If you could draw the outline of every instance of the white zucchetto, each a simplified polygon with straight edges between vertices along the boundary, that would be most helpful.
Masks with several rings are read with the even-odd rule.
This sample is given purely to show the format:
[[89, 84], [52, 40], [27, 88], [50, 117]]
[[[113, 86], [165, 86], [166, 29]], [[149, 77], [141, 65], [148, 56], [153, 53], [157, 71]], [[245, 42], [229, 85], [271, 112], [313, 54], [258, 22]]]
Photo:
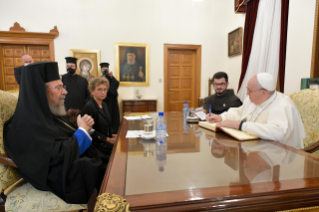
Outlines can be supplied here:
[[270, 92], [275, 90], [276, 88], [276, 84], [274, 79], [272, 75], [268, 73], [260, 73], [255, 76], [257, 76], [257, 80], [258, 82], [261, 86], [263, 88]]

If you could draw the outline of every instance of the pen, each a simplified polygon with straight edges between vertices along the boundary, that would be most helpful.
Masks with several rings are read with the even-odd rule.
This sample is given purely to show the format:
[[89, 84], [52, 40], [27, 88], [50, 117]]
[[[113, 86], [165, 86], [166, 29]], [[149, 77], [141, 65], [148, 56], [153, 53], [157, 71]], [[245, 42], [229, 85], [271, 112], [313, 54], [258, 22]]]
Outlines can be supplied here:
[[211, 106], [210, 104], [209, 111], [209, 116], [211, 116]]

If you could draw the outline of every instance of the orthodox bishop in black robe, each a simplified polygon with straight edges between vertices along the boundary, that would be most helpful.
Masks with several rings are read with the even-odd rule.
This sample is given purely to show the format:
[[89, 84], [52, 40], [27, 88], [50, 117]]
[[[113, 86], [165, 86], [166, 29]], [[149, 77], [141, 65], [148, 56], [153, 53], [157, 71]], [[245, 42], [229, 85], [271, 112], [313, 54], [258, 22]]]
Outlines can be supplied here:
[[58, 66], [56, 62], [38, 62], [22, 68], [21, 76], [19, 97], [15, 113], [5, 124], [4, 129], [4, 144], [6, 152], [13, 160], [17, 167], [17, 172], [27, 181], [37, 189], [52, 192], [68, 203], [77, 204], [86, 204], [92, 193], [95, 186], [98, 187], [105, 172], [109, 157], [102, 148], [97, 147], [100, 141], [92, 140], [85, 130], [73, 126], [66, 117], [53, 115], [49, 106], [45, 83], [60, 80], [58, 70]]

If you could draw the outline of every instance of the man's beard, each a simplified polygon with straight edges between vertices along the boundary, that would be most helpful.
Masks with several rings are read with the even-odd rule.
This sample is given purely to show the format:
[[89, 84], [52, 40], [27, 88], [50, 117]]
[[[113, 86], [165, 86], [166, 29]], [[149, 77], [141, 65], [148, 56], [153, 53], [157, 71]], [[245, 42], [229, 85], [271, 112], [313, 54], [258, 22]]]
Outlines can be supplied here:
[[219, 91], [215, 91], [218, 96], [220, 96], [226, 93], [227, 89], [227, 87], [225, 90]]
[[[53, 105], [53, 104], [49, 102], [49, 107], [53, 115], [59, 116], [63, 116], [67, 113], [66, 112], [64, 104], [64, 100], [62, 103], [62, 104], [57, 105]], [[63, 98], [65, 98], [64, 96]]]

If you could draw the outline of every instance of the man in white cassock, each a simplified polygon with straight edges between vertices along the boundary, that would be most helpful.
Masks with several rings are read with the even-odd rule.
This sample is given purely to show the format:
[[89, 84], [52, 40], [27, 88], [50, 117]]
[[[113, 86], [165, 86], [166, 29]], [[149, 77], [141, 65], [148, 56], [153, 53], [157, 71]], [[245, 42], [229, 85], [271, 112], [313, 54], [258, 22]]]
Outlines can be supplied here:
[[206, 120], [210, 122], [219, 122], [216, 127], [227, 127], [241, 130], [257, 136], [263, 139], [267, 139], [280, 142], [292, 146], [299, 148], [303, 148], [303, 140], [306, 136], [303, 124], [298, 110], [291, 99], [287, 96], [279, 92], [275, 91], [276, 84], [271, 74], [265, 73], [260, 73], [248, 80], [247, 87], [247, 95], [250, 96], [246, 98], [242, 106], [238, 108], [231, 108], [226, 112], [219, 115], [213, 114], [207, 114]]

